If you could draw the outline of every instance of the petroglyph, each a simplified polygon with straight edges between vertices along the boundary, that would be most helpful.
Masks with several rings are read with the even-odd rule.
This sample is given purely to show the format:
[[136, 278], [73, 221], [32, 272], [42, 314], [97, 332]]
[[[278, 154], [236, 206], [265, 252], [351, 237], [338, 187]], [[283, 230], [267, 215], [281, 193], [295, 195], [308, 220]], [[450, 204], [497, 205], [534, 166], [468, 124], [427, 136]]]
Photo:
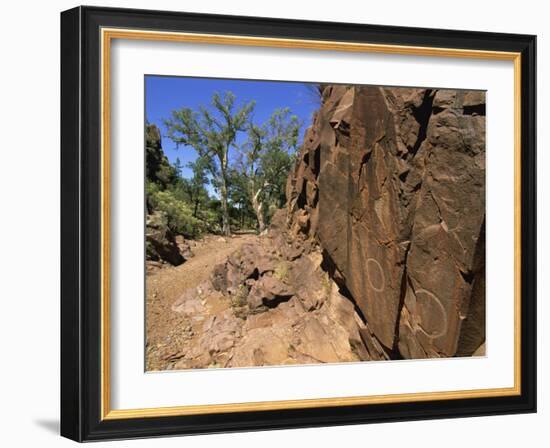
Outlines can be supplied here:
[[424, 289], [419, 289], [421, 290], [416, 291], [417, 302], [421, 294], [424, 297], [429, 297], [437, 306], [441, 312], [441, 317], [442, 327], [437, 331], [430, 333], [425, 330], [422, 326], [422, 314], [417, 306], [419, 321], [415, 322], [415, 329], [421, 332], [429, 338], [434, 339], [442, 336], [446, 334], [448, 325], [447, 318], [447, 314], [446, 310], [438, 297], [434, 294], [429, 291]]
[[[369, 285], [374, 291], [379, 292], [384, 291], [385, 287], [385, 278], [384, 273], [380, 264], [376, 259], [372, 258], [367, 258], [367, 277]], [[375, 266], [374, 268], [378, 273], [378, 281], [373, 282], [373, 266]], [[374, 283], [378, 283], [377, 285]]]

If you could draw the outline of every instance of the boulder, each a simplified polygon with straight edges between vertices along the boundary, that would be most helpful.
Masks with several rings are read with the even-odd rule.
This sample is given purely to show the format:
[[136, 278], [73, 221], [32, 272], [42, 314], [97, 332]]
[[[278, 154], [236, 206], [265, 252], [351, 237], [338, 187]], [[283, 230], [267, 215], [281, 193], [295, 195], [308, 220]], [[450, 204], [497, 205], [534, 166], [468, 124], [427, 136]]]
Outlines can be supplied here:
[[262, 306], [273, 307], [277, 306], [280, 303], [289, 299], [294, 295], [294, 291], [291, 286], [279, 279], [271, 275], [263, 275], [258, 281], [254, 282], [246, 300], [250, 309], [255, 309]]
[[194, 255], [191, 248], [191, 243], [187, 240], [181, 235], [177, 235], [175, 238], [176, 245], [177, 245], [181, 255], [186, 260], [194, 256]]
[[167, 221], [165, 216], [160, 210], [146, 216], [146, 254], [147, 260], [156, 261], [165, 261], [175, 266], [182, 264], [185, 260], [181, 253], [175, 238], [167, 225]]
[[269, 272], [273, 272], [275, 266], [272, 253], [269, 253], [260, 245], [245, 244], [237, 251], [228, 257], [226, 261], [215, 266], [211, 274], [211, 281], [214, 288], [224, 294], [234, 295], [241, 290], [241, 286], [245, 284], [248, 279], [257, 279], [262, 275]]

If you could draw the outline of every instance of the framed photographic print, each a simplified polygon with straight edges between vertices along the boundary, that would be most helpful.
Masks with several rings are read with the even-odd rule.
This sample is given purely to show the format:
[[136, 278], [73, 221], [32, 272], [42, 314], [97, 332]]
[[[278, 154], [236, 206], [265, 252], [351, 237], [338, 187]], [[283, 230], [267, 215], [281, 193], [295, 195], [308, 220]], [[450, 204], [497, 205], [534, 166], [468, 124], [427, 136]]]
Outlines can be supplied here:
[[80, 7], [61, 13], [62, 329], [61, 434], [76, 441], [536, 412], [535, 36], [86, 7]]

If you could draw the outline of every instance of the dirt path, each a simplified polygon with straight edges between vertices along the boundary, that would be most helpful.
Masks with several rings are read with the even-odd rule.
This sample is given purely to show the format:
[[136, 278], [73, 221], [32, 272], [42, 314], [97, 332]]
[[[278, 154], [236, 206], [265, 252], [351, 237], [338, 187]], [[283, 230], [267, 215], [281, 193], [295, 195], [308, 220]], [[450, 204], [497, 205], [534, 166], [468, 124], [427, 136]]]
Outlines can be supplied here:
[[225, 238], [209, 235], [203, 240], [196, 242], [192, 249], [194, 256], [178, 267], [167, 266], [147, 274], [146, 281], [146, 325], [147, 333], [146, 356], [147, 370], [163, 370], [171, 368], [171, 358], [180, 351], [183, 341], [189, 338], [189, 334], [192, 330], [183, 316], [172, 311], [171, 307], [174, 302], [186, 289], [198, 286], [202, 282], [208, 279], [210, 273], [214, 266], [223, 261], [232, 253], [243, 245], [257, 240], [258, 236], [251, 234], [244, 234]]

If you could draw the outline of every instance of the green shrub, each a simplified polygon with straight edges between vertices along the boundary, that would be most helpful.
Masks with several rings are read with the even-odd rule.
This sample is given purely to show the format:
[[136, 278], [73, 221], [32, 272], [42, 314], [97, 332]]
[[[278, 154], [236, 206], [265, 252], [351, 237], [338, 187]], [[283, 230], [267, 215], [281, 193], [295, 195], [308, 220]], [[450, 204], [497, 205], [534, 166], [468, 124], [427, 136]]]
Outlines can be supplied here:
[[148, 183], [147, 188], [147, 193], [148, 201], [154, 210], [162, 211], [166, 217], [168, 226], [174, 234], [180, 234], [190, 238], [195, 238], [201, 235], [206, 229], [206, 224], [202, 221], [194, 217], [190, 206], [184, 202], [177, 199], [170, 190], [160, 191], [155, 187]]
[[221, 224], [220, 213], [216, 210], [209, 209], [205, 209], [200, 212], [200, 218], [208, 232], [213, 233], [221, 233], [222, 229]]

